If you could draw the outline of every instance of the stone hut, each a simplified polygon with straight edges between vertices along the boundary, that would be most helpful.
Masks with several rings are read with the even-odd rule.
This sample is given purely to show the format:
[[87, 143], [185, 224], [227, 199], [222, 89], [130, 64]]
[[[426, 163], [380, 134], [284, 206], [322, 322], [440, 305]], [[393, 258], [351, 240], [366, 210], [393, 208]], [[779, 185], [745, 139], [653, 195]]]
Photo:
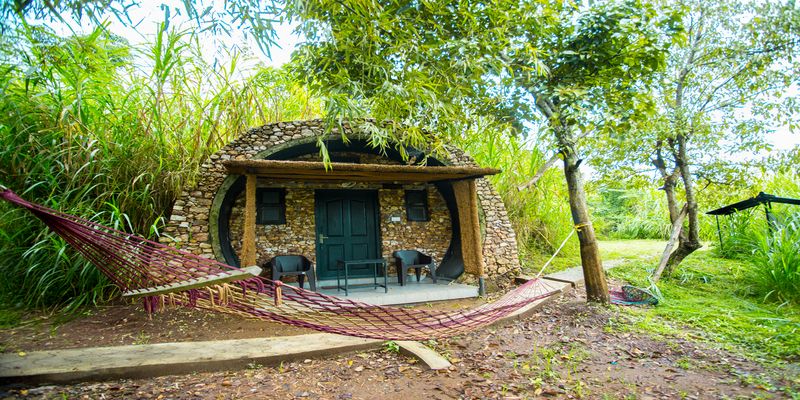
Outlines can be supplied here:
[[[262, 265], [275, 255], [300, 254], [315, 262], [318, 280], [336, 279], [336, 258], [391, 258], [393, 251], [411, 249], [430, 255], [438, 265], [437, 274], [441, 279], [472, 282], [486, 278], [502, 286], [520, 272], [515, 235], [500, 197], [483, 176], [498, 172], [479, 167], [460, 149], [450, 149], [445, 157], [429, 156], [415, 149], [406, 149], [410, 157], [406, 163], [395, 149], [374, 149], [352, 132], [348, 123], [343, 125], [348, 141], [343, 141], [337, 128], [324, 137], [324, 122], [319, 120], [272, 123], [249, 130], [214, 154], [203, 164], [197, 186], [179, 195], [161, 241], [205, 257], [213, 258], [233, 266]], [[317, 140], [324, 140], [333, 167], [322, 165]], [[248, 206], [253, 210], [255, 223], [246, 223]], [[414, 164], [426, 158], [425, 167]], [[390, 261], [389, 274], [395, 274]]]

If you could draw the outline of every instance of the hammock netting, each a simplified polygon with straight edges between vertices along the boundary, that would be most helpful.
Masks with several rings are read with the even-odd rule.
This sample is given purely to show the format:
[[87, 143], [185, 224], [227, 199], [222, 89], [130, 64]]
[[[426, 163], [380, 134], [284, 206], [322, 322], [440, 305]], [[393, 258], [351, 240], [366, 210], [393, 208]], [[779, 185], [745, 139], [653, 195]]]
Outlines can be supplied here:
[[[178, 287], [168, 293], [143, 297], [145, 309], [150, 313], [165, 305], [178, 305], [236, 314], [246, 317], [279, 322], [320, 331], [358, 337], [392, 340], [421, 340], [455, 336], [490, 324], [536, 301], [557, 293], [559, 289], [543, 279], [533, 279], [508, 292], [495, 301], [466, 310], [448, 311], [379, 306], [323, 294], [287, 285], [258, 276], [230, 282], [183, 290]], [[240, 269], [163, 244], [151, 241], [24, 200], [10, 190], [0, 192], [0, 198], [27, 209], [86, 258], [124, 292], [128, 292], [184, 282], [196, 282]]]

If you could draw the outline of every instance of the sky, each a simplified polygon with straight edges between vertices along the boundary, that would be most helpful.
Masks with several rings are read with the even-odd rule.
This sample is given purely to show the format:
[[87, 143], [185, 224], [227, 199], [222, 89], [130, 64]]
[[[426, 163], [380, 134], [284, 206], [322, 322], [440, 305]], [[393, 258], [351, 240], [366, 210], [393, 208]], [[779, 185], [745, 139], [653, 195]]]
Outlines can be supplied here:
[[[292, 32], [297, 25], [284, 23], [276, 26], [277, 44], [270, 47], [268, 56], [260, 50], [254, 39], [245, 35], [243, 31], [234, 29], [229, 36], [205, 34], [201, 41], [204, 55], [212, 62], [215, 56], [223, 59], [227, 57], [223, 49], [239, 48], [245, 50], [252, 56], [243, 60], [246, 68], [242, 68], [243, 74], [247, 74], [251, 67], [259, 63], [278, 67], [290, 61], [291, 53], [304, 38]], [[109, 30], [124, 37], [133, 45], [151, 42], [157, 31], [159, 23], [165, 20], [165, 9], [169, 9], [171, 28], [182, 29], [192, 29], [198, 26], [184, 16], [183, 1], [166, 0], [141, 0], [138, 6], [127, 9], [133, 24], [125, 24], [112, 16], [108, 18]], [[775, 125], [770, 127], [774, 130], [767, 138], [774, 150], [787, 150], [800, 145], [800, 132], [792, 133], [788, 126]], [[66, 35], [71, 31], [65, 26], [53, 27]], [[790, 94], [797, 94], [799, 89], [796, 83], [790, 90]], [[86, 22], [81, 28], [87, 32], [91, 25]], [[217, 7], [224, 3], [212, 1], [213, 6]]]
[[[127, 13], [132, 22], [123, 22], [111, 14], [106, 17], [109, 31], [126, 38], [130, 44], [135, 45], [150, 43], [155, 36], [161, 22], [165, 21], [166, 9], [169, 9], [169, 28], [179, 30], [191, 30], [197, 28], [197, 24], [185, 17], [183, 1], [167, 0], [140, 0], [138, 5], [128, 8]], [[302, 40], [300, 36], [292, 32], [297, 24], [282, 23], [276, 26], [277, 44], [270, 47], [268, 56], [260, 50], [251, 34], [248, 38], [242, 29], [232, 29], [230, 35], [214, 35], [210, 33], [201, 34], [201, 42], [204, 55], [210, 58], [216, 57], [225, 57], [223, 49], [239, 48], [245, 50], [254, 57], [254, 61], [277, 67], [287, 63], [290, 59], [291, 53]], [[58, 32], [67, 35], [71, 33], [71, 29], [76, 29], [86, 33], [94, 28], [90, 21], [82, 21], [82, 24], [69, 26], [61, 23], [47, 23]], [[209, 1], [213, 6], [219, 8], [222, 2]]]

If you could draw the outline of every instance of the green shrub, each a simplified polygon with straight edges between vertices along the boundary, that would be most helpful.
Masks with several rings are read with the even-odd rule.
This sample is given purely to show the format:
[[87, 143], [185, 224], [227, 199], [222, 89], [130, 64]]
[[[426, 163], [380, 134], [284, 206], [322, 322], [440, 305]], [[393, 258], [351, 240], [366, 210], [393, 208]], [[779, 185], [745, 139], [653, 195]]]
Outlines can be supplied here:
[[[760, 207], [741, 211], [727, 216], [720, 216], [720, 231], [717, 235], [717, 239], [715, 245], [716, 254], [722, 258], [735, 259], [740, 259], [747, 258], [752, 254], [753, 242], [766, 228], [763, 215], [757, 215], [763, 213]], [[721, 235], [722, 243], [720, 244], [718, 239]]]
[[598, 221], [595, 225], [603, 237], [615, 239], [668, 239], [671, 229], [666, 201], [662, 192], [649, 188], [631, 189], [599, 188], [592, 202], [593, 211]]
[[756, 267], [755, 272], [755, 281], [765, 299], [783, 302], [791, 302], [796, 303], [800, 302], [800, 213], [795, 213], [782, 223], [775, 223], [770, 232], [759, 235], [752, 243], [753, 249], [752, 260]]

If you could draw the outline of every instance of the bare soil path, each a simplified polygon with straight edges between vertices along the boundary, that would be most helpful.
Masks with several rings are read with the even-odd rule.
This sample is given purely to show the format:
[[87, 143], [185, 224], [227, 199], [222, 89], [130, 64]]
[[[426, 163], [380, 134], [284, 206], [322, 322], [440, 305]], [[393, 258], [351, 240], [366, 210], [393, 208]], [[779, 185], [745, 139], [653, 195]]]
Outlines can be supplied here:
[[[388, 350], [344, 355], [329, 359], [299, 361], [276, 366], [253, 365], [245, 370], [54, 386], [29, 387], [13, 385], [0, 388], [1, 398], [176, 399], [308, 398], [313, 399], [425, 399], [620, 398], [656, 399], [669, 398], [790, 398], [791, 394], [778, 389], [792, 385], [783, 378], [785, 371], [761, 366], [742, 357], [703, 344], [680, 339], [657, 339], [644, 334], [620, 332], [615, 328], [624, 318], [615, 307], [605, 308], [586, 305], [579, 289], [544, 308], [528, 319], [429, 344], [450, 359], [454, 367], [445, 371], [429, 371], [412, 360]], [[122, 344], [184, 340], [208, 340], [216, 338], [239, 338], [302, 333], [306, 331], [277, 325], [191, 310], [173, 310], [149, 320], [139, 309], [128, 306], [116, 306], [62, 325], [50, 336], [46, 323], [0, 332], [0, 338], [7, 351], [29, 351], [37, 349]]]

